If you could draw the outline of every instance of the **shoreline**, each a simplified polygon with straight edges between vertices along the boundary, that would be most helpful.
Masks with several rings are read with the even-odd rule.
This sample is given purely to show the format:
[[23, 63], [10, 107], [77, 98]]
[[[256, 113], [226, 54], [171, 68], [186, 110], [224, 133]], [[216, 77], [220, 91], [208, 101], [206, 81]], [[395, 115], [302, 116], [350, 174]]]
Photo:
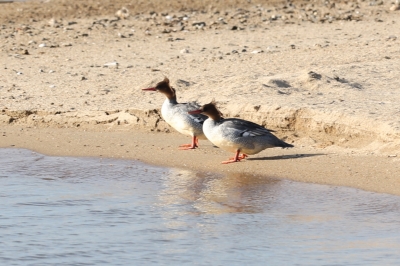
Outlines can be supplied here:
[[167, 133], [125, 129], [116, 131], [107, 129], [91, 130], [44, 128], [32, 128], [17, 126], [6, 126], [1, 129], [0, 148], [24, 148], [50, 156], [101, 157], [137, 160], [153, 165], [189, 169], [194, 171], [239, 174], [248, 174], [287, 179], [302, 182], [351, 187], [369, 191], [400, 195], [400, 168], [397, 157], [393, 157], [373, 155], [347, 154], [340, 152], [330, 152], [325, 149], [306, 149], [302, 148], [280, 149], [268, 149], [239, 163], [224, 165], [219, 163], [233, 155], [212, 146], [211, 142], [200, 140], [200, 149], [184, 151], [178, 150], [178, 145], [189, 142], [189, 138], [177, 133]]

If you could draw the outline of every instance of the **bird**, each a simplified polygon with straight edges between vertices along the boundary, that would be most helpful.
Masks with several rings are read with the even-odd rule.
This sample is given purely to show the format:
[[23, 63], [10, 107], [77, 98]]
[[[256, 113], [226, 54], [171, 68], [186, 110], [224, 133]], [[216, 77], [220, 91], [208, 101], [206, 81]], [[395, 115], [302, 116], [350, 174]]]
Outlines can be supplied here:
[[199, 144], [199, 139], [206, 139], [206, 138], [203, 132], [202, 125], [208, 117], [202, 114], [189, 114], [189, 111], [196, 110], [201, 107], [198, 103], [194, 102], [184, 103], [178, 103], [175, 89], [171, 86], [169, 80], [166, 76], [163, 81], [157, 83], [155, 87], [147, 88], [141, 90], [148, 91], [157, 91], [163, 93], [166, 97], [161, 109], [161, 114], [164, 120], [172, 127], [179, 132], [185, 135], [188, 135], [192, 137], [192, 142], [189, 144], [184, 144], [179, 146], [179, 149], [186, 150], [198, 148]]
[[203, 131], [208, 140], [218, 147], [230, 152], [234, 152], [235, 156], [226, 161], [223, 161], [222, 164], [227, 164], [241, 161], [250, 155], [256, 154], [267, 148], [279, 147], [286, 148], [294, 147], [294, 146], [281, 140], [270, 132], [273, 131], [250, 121], [236, 118], [223, 118], [221, 113], [217, 108], [215, 102], [211, 102], [202, 106], [201, 108], [188, 112], [191, 114], [203, 114], [209, 117], [203, 122]]

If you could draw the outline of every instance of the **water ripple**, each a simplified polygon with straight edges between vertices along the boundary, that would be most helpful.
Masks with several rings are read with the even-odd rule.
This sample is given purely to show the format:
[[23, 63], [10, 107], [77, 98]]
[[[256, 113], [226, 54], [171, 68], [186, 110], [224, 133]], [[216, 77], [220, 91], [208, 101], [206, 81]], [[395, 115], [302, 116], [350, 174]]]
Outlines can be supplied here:
[[353, 189], [300, 183], [266, 177], [241, 174], [218, 175], [211, 173], [199, 173], [175, 168], [169, 169], [150, 166], [135, 161], [92, 158], [50, 157], [21, 149], [1, 149], [0, 154], [0, 228], [2, 232], [0, 240], [0, 265], [129, 265], [133, 264], [182, 265], [242, 265], [246, 264], [291, 265], [398, 265], [400, 260], [397, 254], [400, 247], [400, 204], [399, 197], [362, 191]]

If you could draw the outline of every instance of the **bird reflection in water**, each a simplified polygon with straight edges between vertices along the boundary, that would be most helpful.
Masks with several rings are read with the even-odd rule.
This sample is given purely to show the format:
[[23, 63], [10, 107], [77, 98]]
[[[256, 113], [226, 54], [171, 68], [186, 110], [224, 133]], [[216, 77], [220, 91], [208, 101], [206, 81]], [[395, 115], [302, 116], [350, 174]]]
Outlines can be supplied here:
[[190, 213], [195, 214], [213, 214], [236, 213], [256, 213], [263, 212], [268, 206], [275, 199], [274, 195], [279, 191], [279, 186], [280, 180], [267, 177], [254, 175], [245, 173], [236, 173], [220, 174], [200, 172], [195, 172], [187, 170], [173, 168], [167, 173], [163, 188], [159, 193], [160, 205], [176, 212], [183, 212], [182, 215]]

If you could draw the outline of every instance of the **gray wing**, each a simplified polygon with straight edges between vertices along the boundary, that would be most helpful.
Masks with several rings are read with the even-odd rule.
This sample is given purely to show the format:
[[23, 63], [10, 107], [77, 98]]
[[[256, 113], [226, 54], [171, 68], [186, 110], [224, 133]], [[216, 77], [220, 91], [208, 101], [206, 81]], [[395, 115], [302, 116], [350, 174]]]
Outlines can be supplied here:
[[240, 119], [232, 118], [228, 118], [230, 119], [224, 119], [223, 121], [224, 127], [237, 131], [238, 135], [242, 137], [250, 137], [267, 135], [271, 135], [271, 132], [275, 132], [273, 130], [267, 129], [263, 127], [262, 126], [252, 122]]
[[201, 107], [198, 103], [194, 102], [190, 102], [188, 103], [180, 103], [176, 105], [176, 108], [179, 108], [181, 112], [185, 113], [185, 115], [189, 115], [194, 121], [200, 124], [203, 124], [206, 119], [209, 118], [205, 115], [201, 114], [188, 114], [189, 111], [197, 110], [201, 108]]

